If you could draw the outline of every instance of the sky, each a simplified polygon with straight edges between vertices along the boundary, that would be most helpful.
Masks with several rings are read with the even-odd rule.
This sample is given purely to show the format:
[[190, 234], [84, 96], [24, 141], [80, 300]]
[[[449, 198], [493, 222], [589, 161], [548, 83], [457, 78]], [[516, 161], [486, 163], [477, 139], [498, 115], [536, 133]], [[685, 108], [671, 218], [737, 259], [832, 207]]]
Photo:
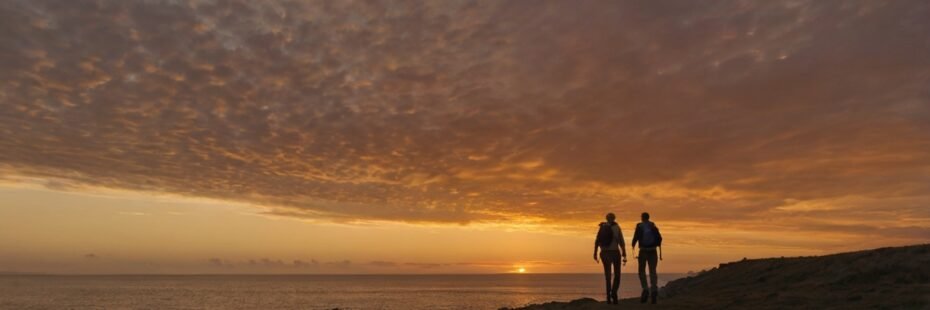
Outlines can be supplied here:
[[930, 242], [930, 11], [927, 1], [490, 1], [11, 1], [0, 1], [0, 272], [95, 273], [433, 273], [600, 272], [591, 255], [597, 225], [608, 211], [616, 214], [628, 244], [641, 211], [650, 213], [664, 235], [662, 271], [696, 271], [746, 257], [814, 255], [869, 248]]

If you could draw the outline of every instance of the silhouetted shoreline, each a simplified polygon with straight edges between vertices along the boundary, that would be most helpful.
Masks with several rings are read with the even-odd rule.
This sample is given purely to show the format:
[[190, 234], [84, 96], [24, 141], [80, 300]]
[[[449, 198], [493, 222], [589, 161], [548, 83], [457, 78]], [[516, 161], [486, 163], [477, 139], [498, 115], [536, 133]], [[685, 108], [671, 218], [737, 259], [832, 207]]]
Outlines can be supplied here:
[[[640, 304], [638, 298], [621, 299], [619, 307], [624, 309], [656, 307], [682, 309], [739, 308], [768, 309], [806, 308], [821, 309], [877, 308], [910, 309], [924, 309], [930, 306], [930, 244], [885, 248], [820, 256], [754, 259], [721, 264], [717, 267], [696, 275], [672, 281], [660, 289], [659, 305]], [[600, 300], [583, 298], [567, 302], [554, 302], [502, 309], [523, 310], [577, 309], [616, 309], [618, 305], [609, 305]]]

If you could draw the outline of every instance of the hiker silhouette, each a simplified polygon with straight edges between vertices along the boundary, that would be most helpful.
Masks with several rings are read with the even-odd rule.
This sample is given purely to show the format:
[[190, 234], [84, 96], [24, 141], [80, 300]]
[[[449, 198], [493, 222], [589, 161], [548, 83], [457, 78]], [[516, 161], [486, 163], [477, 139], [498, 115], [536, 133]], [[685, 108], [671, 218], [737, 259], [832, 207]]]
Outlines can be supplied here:
[[[658, 228], [655, 223], [651, 222], [649, 213], [644, 212], [641, 216], [641, 222], [637, 224], [632, 241], [631, 247], [634, 251], [638, 242], [640, 246], [640, 250], [638, 256], [638, 273], [643, 290], [640, 301], [644, 304], [650, 296], [652, 304], [656, 303], [658, 293], [657, 276], [656, 270], [658, 261], [661, 257], [661, 248], [662, 238]], [[645, 271], [648, 264], [650, 282], [651, 286], [647, 286], [646, 272]]]
[[[605, 217], [606, 221], [599, 224], [599, 229], [595, 241], [593, 258], [597, 263], [598, 259], [598, 248], [600, 248], [600, 260], [603, 264], [606, 287], [606, 298], [608, 303], [613, 304], [618, 304], [618, 294], [621, 272], [621, 256], [624, 266], [626, 262], [626, 252], [624, 239], [619, 225], [615, 220], [616, 216], [612, 213], [608, 213]], [[611, 283], [611, 267], [613, 267], [613, 280]]]

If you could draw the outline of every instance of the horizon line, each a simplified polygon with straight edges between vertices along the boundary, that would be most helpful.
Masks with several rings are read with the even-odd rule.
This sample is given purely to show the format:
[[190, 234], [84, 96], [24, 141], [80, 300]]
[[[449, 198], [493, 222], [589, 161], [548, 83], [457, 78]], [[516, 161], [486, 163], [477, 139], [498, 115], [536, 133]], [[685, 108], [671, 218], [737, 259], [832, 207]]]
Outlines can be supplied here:
[[[595, 272], [535, 272], [519, 273], [515, 272], [495, 273], [54, 273], [32, 272], [0, 271], [0, 276], [14, 276], [18, 275], [31, 276], [421, 276], [425, 275], [432, 276], [493, 275], [596, 275], [600, 276], [602, 274]], [[688, 274], [688, 272], [669, 272], [664, 274]], [[621, 274], [627, 274], [636, 275], [636, 272], [625, 272]]]

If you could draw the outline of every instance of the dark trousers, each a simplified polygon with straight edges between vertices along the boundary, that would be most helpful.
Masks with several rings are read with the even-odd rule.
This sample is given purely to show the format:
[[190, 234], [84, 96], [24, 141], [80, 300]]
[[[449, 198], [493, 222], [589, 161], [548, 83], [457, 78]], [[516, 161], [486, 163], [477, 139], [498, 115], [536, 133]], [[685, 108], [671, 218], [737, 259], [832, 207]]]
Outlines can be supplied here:
[[[609, 250], [607, 251], [601, 251], [600, 257], [603, 264], [606, 286], [606, 291], [608, 295], [616, 295], [619, 289], [621, 272], [620, 267], [621, 269], [620, 250]], [[613, 282], [611, 286], [611, 266], [613, 266]]]
[[656, 269], [658, 261], [658, 257], [656, 249], [646, 250], [642, 249], [639, 251], [638, 262], [638, 274], [643, 290], [650, 288], [647, 284], [646, 275], [645, 271], [648, 263], [651, 284], [651, 292], [658, 292], [657, 279], [657, 274]]

